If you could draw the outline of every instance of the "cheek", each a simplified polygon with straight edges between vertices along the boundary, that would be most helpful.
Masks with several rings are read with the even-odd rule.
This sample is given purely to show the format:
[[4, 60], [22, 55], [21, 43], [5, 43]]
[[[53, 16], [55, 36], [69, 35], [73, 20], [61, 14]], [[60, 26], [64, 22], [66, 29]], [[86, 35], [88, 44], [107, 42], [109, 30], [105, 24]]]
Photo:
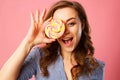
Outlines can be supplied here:
[[79, 30], [78, 28], [78, 37], [81, 37], [82, 31], [81, 27]]
[[78, 43], [80, 41], [82, 33], [82, 29], [80, 28], [79, 28], [76, 33], [76, 42]]
[[80, 25], [79, 28], [76, 29], [75, 33], [77, 38], [80, 38], [82, 33], [82, 29]]

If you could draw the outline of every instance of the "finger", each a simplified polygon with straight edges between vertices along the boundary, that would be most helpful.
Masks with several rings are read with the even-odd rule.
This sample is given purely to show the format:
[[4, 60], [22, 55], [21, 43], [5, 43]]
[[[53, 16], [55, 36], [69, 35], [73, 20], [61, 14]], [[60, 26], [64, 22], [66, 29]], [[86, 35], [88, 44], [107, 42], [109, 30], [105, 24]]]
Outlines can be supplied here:
[[45, 8], [42, 12], [41, 16], [40, 17], [40, 23], [43, 23], [44, 18], [46, 13], [46, 9]]
[[30, 13], [31, 25], [34, 25], [35, 19], [33, 13], [32, 12]]
[[35, 19], [33, 13], [30, 13], [31, 22], [30, 31], [33, 30], [34, 30], [35, 26], [34, 28], [35, 23]]
[[37, 23], [39, 22], [39, 18], [40, 12], [41, 11], [37, 10], [36, 11], [35, 19]]
[[44, 27], [41, 27], [41, 25], [43, 25], [44, 18], [46, 13], [46, 9], [44, 9], [40, 17], [39, 28], [40, 29], [42, 30], [40, 31], [44, 31]]
[[51, 17], [45, 21], [44, 24], [46, 24], [52, 20], [54, 18]]
[[43, 26], [42, 30], [44, 30], [46, 28], [44, 27], [48, 25], [48, 21], [49, 23], [52, 19], [52, 17], [51, 17], [43, 23], [44, 28]]

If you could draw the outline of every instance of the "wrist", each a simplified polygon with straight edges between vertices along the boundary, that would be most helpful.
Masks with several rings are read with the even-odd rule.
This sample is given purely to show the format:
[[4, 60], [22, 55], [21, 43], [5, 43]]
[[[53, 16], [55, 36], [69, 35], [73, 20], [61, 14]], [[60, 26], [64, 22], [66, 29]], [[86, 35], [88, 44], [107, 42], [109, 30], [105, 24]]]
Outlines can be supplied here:
[[34, 45], [33, 42], [29, 42], [28, 40], [24, 39], [21, 44], [23, 47], [24, 45], [24, 47], [27, 51], [28, 54], [29, 52]]

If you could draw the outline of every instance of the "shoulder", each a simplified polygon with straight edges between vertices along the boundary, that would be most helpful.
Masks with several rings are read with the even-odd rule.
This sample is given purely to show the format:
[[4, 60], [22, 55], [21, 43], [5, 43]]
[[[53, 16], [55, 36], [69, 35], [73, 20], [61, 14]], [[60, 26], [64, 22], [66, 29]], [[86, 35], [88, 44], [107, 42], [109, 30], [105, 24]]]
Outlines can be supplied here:
[[98, 62], [99, 66], [99, 68], [104, 68], [105, 66], [105, 62], [98, 59], [95, 60]]
[[97, 63], [98, 61], [99, 67], [98, 66], [95, 70], [96, 74], [97, 73], [99, 74], [97, 75], [102, 74], [104, 73], [105, 62], [102, 61], [98, 59], [96, 59]]
[[95, 71], [96, 72], [99, 74], [103, 74], [104, 72], [105, 63], [102, 61], [98, 59], [96, 59], [97, 63], [98, 61], [99, 67], [96, 68]]
[[92, 74], [91, 73], [91, 78], [97, 78], [97, 80], [104, 80], [104, 71], [105, 63], [102, 61], [98, 59], [96, 59], [96, 63], [97, 61], [99, 65], [99, 67], [95, 68]]
[[29, 53], [25, 60], [26, 61], [31, 60], [35, 60], [35, 61], [41, 58], [41, 57], [43, 53], [43, 49], [40, 48], [36, 46], [32, 48]]

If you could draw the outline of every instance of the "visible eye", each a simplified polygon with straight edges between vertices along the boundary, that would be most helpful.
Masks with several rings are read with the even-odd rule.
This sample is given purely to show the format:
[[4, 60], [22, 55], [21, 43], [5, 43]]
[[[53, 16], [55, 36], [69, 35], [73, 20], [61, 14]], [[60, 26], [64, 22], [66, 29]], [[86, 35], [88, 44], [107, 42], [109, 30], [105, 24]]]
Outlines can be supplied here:
[[67, 24], [69, 25], [67, 26], [71, 27], [75, 25], [77, 23], [73, 22], [72, 22]]

